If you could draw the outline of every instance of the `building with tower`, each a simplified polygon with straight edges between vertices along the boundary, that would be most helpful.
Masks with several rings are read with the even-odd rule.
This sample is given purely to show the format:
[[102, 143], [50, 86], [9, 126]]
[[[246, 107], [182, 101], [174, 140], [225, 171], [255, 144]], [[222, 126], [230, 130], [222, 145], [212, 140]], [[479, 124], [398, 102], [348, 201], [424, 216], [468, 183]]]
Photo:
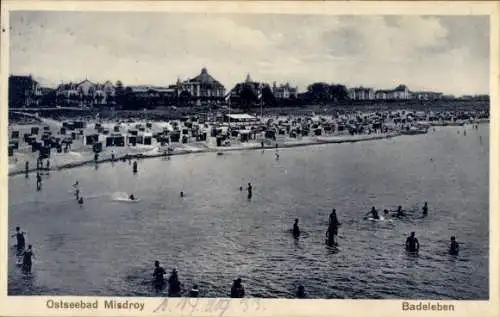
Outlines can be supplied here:
[[202, 68], [201, 73], [195, 77], [184, 81], [178, 80], [175, 86], [177, 93], [178, 97], [186, 96], [195, 101], [220, 102], [224, 101], [225, 94], [226, 92], [225, 88], [222, 84], [209, 74], [206, 68]]

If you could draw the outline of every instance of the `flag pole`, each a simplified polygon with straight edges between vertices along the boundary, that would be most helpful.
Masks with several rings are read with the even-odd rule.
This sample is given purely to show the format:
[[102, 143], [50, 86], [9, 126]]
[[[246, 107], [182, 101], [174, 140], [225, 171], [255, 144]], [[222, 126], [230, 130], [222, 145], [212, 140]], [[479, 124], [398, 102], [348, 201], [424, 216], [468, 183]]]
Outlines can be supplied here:
[[263, 97], [262, 86], [262, 82], [260, 85], [260, 98], [261, 114], [261, 122], [263, 119]]

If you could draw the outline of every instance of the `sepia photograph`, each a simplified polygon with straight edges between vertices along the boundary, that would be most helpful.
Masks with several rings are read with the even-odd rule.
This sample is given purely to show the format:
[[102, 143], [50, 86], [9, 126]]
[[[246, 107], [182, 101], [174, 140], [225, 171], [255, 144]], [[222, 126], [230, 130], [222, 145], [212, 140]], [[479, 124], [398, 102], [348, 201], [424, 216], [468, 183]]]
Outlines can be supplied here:
[[[9, 10], [8, 14], [8, 63], [1, 73], [5, 82], [5, 123], [8, 170], [4, 238], [6, 249], [4, 261], [6, 294], [9, 298], [46, 296], [45, 309], [94, 308], [146, 310], [139, 298], [170, 298], [404, 300], [402, 310], [456, 310], [447, 300], [490, 301], [491, 267], [490, 133], [491, 19], [488, 14], [321, 14], [261, 12], [49, 10]], [[92, 297], [73, 301], [59, 296]], [[425, 308], [429, 301], [442, 301]], [[96, 297], [111, 298], [98, 303]]]

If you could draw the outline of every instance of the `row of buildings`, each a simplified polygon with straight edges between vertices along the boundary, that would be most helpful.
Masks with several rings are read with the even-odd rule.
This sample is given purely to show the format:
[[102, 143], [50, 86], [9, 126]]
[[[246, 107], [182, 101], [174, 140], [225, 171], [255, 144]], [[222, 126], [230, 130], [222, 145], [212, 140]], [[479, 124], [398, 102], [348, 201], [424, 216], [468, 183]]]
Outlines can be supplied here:
[[[88, 106], [111, 105], [116, 104], [117, 94], [128, 91], [138, 98], [147, 99], [178, 100], [184, 100], [192, 102], [224, 103], [240, 96], [245, 87], [249, 89], [260, 99], [265, 89], [272, 94], [276, 100], [282, 100], [295, 99], [299, 97], [298, 88], [287, 83], [278, 85], [275, 81], [272, 85], [252, 80], [249, 73], [245, 80], [239, 83], [229, 91], [208, 72], [206, 68], [202, 68], [200, 74], [192, 78], [183, 81], [179, 79], [175, 84], [165, 87], [141, 85], [122, 87], [109, 81], [102, 83], [94, 83], [87, 79], [77, 83], [61, 83], [56, 89], [44, 88], [31, 76], [9, 76], [9, 106], [13, 108], [26, 107], [35, 107], [40, 105], [43, 96], [52, 93], [56, 105]], [[453, 96], [447, 96], [437, 92], [413, 92], [405, 85], [400, 85], [391, 90], [376, 90], [364, 87], [358, 87], [347, 89], [350, 100], [433, 100], [453, 98]]]
[[[187, 99], [191, 101], [198, 101], [219, 103], [224, 102], [237, 92], [239, 85], [227, 92], [225, 87], [203, 68], [198, 76], [182, 81], [178, 79], [176, 83], [167, 87], [144, 85], [126, 86], [137, 98]], [[53, 90], [57, 104], [76, 105], [90, 105], [95, 106], [112, 104], [116, 102], [118, 87], [109, 81], [102, 83], [94, 83], [86, 79], [80, 82], [62, 83]], [[37, 81], [31, 76], [9, 76], [9, 103], [11, 107], [35, 106], [39, 105], [42, 94], [42, 89]], [[273, 94], [276, 99], [288, 99], [297, 97], [298, 89], [287, 83], [279, 86], [275, 82], [271, 88]], [[265, 85], [252, 81], [248, 74], [245, 85], [254, 85], [260, 89]]]
[[398, 85], [395, 89], [389, 90], [374, 90], [373, 88], [357, 87], [348, 89], [349, 99], [356, 100], [424, 100], [436, 100], [450, 98], [455, 98], [452, 96], [446, 96], [439, 92], [419, 91], [414, 92], [409, 90], [406, 85]]

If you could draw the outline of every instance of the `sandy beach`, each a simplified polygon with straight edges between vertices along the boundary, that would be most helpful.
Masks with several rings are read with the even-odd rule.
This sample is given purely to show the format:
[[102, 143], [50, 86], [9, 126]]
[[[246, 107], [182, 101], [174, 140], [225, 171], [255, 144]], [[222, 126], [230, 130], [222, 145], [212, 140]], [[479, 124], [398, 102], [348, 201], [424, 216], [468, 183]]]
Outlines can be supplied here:
[[[247, 141], [243, 142], [234, 136], [229, 139], [229, 143], [222, 146], [217, 146], [217, 138], [209, 134], [213, 125], [205, 124], [198, 124], [198, 132], [207, 134], [206, 140], [201, 141], [186, 133], [190, 130], [180, 122], [174, 121], [169, 122], [137, 120], [122, 120], [118, 122], [93, 120], [85, 121], [86, 128], [62, 132], [63, 122], [48, 118], [36, 118], [42, 122], [33, 122], [29, 124], [12, 123], [9, 127], [9, 138], [15, 130], [20, 134], [17, 140], [19, 146], [9, 158], [9, 176], [25, 173], [27, 161], [29, 172], [36, 171], [38, 152], [32, 152], [32, 146], [22, 140], [22, 136], [31, 134], [32, 127], [38, 127], [40, 131], [50, 131], [51, 136], [62, 139], [72, 137], [71, 133], [75, 134], [69, 149], [61, 152], [53, 151], [49, 159], [45, 159], [43, 163], [43, 170], [57, 170], [71, 168], [89, 164], [102, 163], [128, 159], [183, 155], [192, 153], [219, 152], [249, 150], [257, 150], [268, 149], [285, 148], [326, 144], [368, 141], [397, 137], [406, 133], [401, 133], [401, 129], [389, 124], [387, 131], [371, 131], [352, 135], [346, 131], [326, 132], [319, 135], [314, 135], [291, 137], [287, 135], [277, 135], [275, 140], [269, 139], [258, 133]], [[138, 127], [140, 131], [139, 135], [150, 136], [152, 140], [149, 145], [138, 143], [133, 145], [126, 141], [124, 146], [104, 146], [95, 161], [92, 145], [85, 144], [85, 136], [94, 135], [98, 137], [98, 142], [105, 144], [107, 136], [116, 133], [126, 137], [132, 129], [137, 131]], [[168, 130], [187, 130], [182, 134], [182, 138], [186, 138], [186, 142], [172, 142], [162, 145], [154, 136]], [[463, 126], [466, 122], [440, 122], [418, 121], [425, 126]], [[276, 118], [277, 122], [285, 122], [287, 118]], [[98, 124], [106, 133], [97, 132]], [[487, 122], [490, 120], [478, 120], [473, 123]]]
[[[285, 148], [316, 145], [320, 144], [368, 141], [395, 137], [402, 134], [396, 132], [385, 133], [356, 135], [337, 135], [311, 136], [296, 138], [285, 137], [275, 142], [266, 142], [265, 149], [275, 149], [278, 142], [280, 148]], [[251, 150], [263, 150], [259, 139], [252, 142], [240, 142], [236, 140], [231, 140], [231, 146], [217, 146], [215, 137], [208, 137], [206, 142], [171, 143], [167, 146], [171, 149], [170, 156], [183, 155], [193, 153], [216, 152]], [[83, 135], [78, 135], [72, 146], [70, 151], [51, 155], [49, 168], [45, 168], [45, 161], [43, 170], [55, 170], [66, 169], [94, 163], [94, 154], [91, 147], [83, 144]], [[116, 147], [105, 147], [99, 155], [97, 163], [111, 162], [113, 153], [116, 161], [131, 158], [150, 158], [166, 156], [167, 147], [153, 141], [153, 145], [146, 145], [138, 144], [134, 146]], [[37, 171], [36, 164], [38, 152], [32, 152], [30, 146], [23, 143], [9, 160], [9, 176], [25, 173], [25, 163], [29, 162], [29, 172]], [[25, 130], [30, 130], [33, 125], [12, 125], [8, 130], [20, 131], [21, 136]], [[52, 133], [61, 127], [62, 123], [52, 120], [44, 120], [45, 124], [50, 126]], [[155, 131], [165, 126], [155, 123], [151, 130]], [[92, 129], [86, 128], [85, 134]], [[104, 124], [105, 128], [112, 124]], [[121, 129], [128, 129], [127, 125]]]

